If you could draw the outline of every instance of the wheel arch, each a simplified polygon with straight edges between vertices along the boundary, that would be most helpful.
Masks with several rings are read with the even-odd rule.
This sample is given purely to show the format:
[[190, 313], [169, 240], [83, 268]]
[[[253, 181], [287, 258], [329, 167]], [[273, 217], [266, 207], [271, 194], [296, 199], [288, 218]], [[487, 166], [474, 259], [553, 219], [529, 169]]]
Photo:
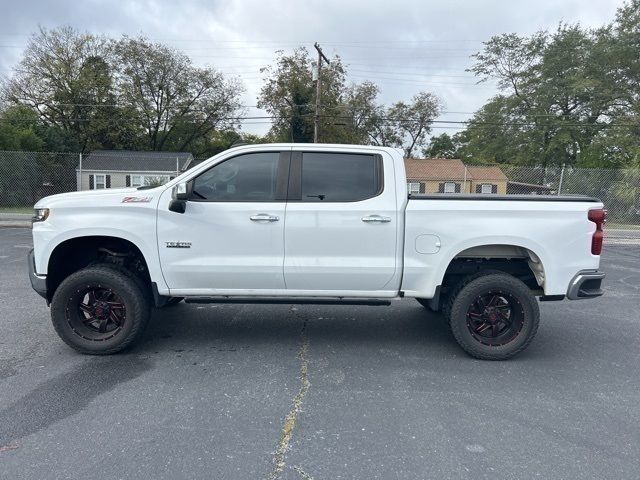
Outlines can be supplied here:
[[51, 299], [60, 283], [70, 274], [102, 259], [124, 267], [132, 271], [150, 285], [153, 276], [152, 267], [153, 258], [149, 258], [136, 242], [129, 238], [111, 234], [83, 234], [62, 239], [51, 247], [51, 251], [47, 256], [47, 300]]
[[475, 260], [482, 263], [480, 268], [504, 270], [503, 266], [511, 262], [525, 262], [535, 279], [539, 287], [544, 290], [547, 278], [549, 274], [548, 269], [549, 264], [545, 250], [539, 245], [525, 239], [506, 238], [477, 240], [458, 245], [448, 253], [447, 260], [443, 261], [436, 277], [436, 285], [443, 285], [446, 277], [456, 263], [467, 260]]

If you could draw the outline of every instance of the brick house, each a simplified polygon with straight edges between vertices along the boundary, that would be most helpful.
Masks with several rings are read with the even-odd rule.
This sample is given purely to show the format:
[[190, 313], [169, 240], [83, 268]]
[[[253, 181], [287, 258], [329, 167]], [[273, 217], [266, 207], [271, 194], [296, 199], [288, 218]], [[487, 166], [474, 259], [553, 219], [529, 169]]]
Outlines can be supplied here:
[[506, 194], [508, 179], [498, 166], [468, 166], [458, 159], [423, 159], [407, 158], [405, 164], [409, 193], [457, 193]]

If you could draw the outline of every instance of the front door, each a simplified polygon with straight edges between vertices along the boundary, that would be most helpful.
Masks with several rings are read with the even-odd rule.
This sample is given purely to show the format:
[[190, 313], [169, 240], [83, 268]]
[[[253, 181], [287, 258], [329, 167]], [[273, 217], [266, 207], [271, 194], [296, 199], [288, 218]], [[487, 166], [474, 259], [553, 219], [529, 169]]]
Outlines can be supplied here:
[[218, 163], [192, 180], [192, 193], [183, 214], [168, 211], [171, 190], [164, 192], [160, 202], [158, 214], [158, 245], [163, 275], [172, 295], [207, 295], [233, 293], [265, 292], [285, 288], [283, 272], [286, 184], [288, 176], [290, 152], [273, 151], [240, 154]]
[[309, 151], [292, 153], [292, 157], [285, 230], [285, 253], [284, 270], [287, 289], [305, 291], [320, 295], [333, 296], [332, 292], [342, 295], [355, 295], [396, 289], [399, 285], [393, 282], [398, 268], [396, 255], [398, 222], [393, 167], [390, 158], [384, 161], [381, 155], [356, 154]]

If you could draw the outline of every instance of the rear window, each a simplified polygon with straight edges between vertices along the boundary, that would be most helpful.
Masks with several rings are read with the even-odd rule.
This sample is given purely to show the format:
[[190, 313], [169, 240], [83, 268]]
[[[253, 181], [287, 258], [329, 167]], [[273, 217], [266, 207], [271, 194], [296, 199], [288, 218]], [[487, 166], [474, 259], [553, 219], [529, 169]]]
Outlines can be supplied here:
[[321, 153], [308, 152], [303, 154], [302, 158], [301, 181], [301, 201], [306, 202], [351, 202], [363, 200], [377, 196], [382, 190], [382, 159], [377, 155], [347, 154]]

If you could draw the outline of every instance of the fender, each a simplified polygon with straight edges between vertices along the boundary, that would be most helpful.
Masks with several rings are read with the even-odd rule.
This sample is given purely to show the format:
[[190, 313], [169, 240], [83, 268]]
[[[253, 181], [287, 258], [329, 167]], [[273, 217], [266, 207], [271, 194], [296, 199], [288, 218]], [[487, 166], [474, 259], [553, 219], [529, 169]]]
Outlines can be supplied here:
[[156, 283], [161, 294], [168, 292], [168, 288], [165, 282], [159, 267], [159, 259], [154, 234], [152, 238], [153, 242], [145, 241], [144, 237], [129, 230], [111, 227], [107, 228], [93, 227], [85, 227], [71, 230], [65, 230], [50, 238], [45, 244], [44, 250], [37, 255], [36, 268], [39, 274], [47, 274], [48, 263], [54, 250], [65, 241], [77, 238], [93, 236], [98, 236], [120, 238], [128, 241], [135, 245], [141, 252], [145, 260], [152, 282]]
[[[455, 242], [444, 247], [437, 255], [421, 255], [417, 257], [412, 255], [412, 262], [406, 264], [406, 276], [402, 289], [407, 296], [414, 296], [420, 298], [433, 298], [437, 287], [442, 285], [446, 271], [454, 258], [467, 249], [491, 245], [501, 245], [525, 248], [537, 256], [542, 266], [546, 279], [554, 279], [553, 263], [547, 250], [540, 244], [530, 239], [517, 236], [505, 235], [487, 235]], [[544, 286], [545, 293], [557, 287], [546, 280]]]
[[471, 248], [492, 245], [514, 246], [527, 249], [533, 253], [539, 260], [545, 272], [545, 277], [547, 276], [547, 272], [546, 268], [549, 263], [548, 255], [544, 247], [531, 239], [514, 236], [486, 236], [471, 239], [457, 243], [448, 249], [447, 255], [440, 264], [436, 274], [437, 284], [441, 285], [447, 269], [452, 261], [462, 252]]

